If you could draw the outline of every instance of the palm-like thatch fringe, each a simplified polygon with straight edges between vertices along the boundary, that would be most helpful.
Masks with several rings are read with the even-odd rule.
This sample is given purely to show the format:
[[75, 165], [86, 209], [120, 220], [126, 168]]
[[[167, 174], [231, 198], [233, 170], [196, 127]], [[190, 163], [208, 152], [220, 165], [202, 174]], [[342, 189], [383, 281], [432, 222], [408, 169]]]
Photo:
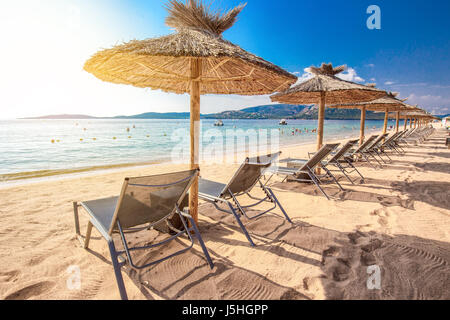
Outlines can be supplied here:
[[369, 101], [385, 96], [387, 92], [375, 88], [340, 79], [336, 75], [345, 70], [345, 66], [333, 68], [331, 64], [323, 64], [320, 68], [310, 67], [311, 72], [316, 75], [313, 78], [297, 85], [283, 92], [275, 94], [271, 96], [272, 101], [277, 102], [293, 104], [317, 104], [321, 98], [321, 93], [326, 92], [326, 104], [336, 104]]
[[[216, 13], [208, 14], [206, 7], [196, 0], [189, 0], [189, 4], [183, 5], [176, 1], [171, 1], [169, 7], [171, 11], [170, 24], [177, 27], [178, 33], [158, 38], [139, 41], [132, 41], [97, 53], [85, 63], [84, 69], [102, 80], [119, 84], [125, 84], [145, 88], [159, 89], [166, 92], [183, 93], [190, 93], [191, 81], [199, 81], [201, 94], [224, 94], [257, 95], [268, 94], [287, 89], [297, 80], [295, 76], [265, 60], [248, 52], [224, 39], [217, 33], [231, 25], [242, 8], [241, 6], [223, 15]], [[192, 58], [199, 58], [201, 62], [201, 73], [200, 77], [193, 79], [191, 75], [190, 65]], [[191, 10], [190, 16], [185, 12]], [[187, 27], [191, 24], [196, 26]]]
[[239, 14], [247, 4], [242, 4], [237, 7], [232, 9], [225, 13], [217, 10], [213, 11], [210, 3], [207, 7], [202, 1], [188, 0], [184, 2], [177, 0], [170, 0], [166, 7], [170, 15], [166, 19], [166, 24], [169, 26], [179, 30], [186, 28], [191, 29], [204, 30], [220, 36], [225, 30], [226, 30], [232, 27], [236, 21]]
[[321, 75], [334, 76], [340, 73], [341, 73], [347, 69], [348, 68], [344, 65], [336, 67], [333, 67], [331, 63], [327, 64], [323, 63], [321, 67], [317, 68], [318, 67], [311, 66], [309, 69], [311, 73], [317, 75]]

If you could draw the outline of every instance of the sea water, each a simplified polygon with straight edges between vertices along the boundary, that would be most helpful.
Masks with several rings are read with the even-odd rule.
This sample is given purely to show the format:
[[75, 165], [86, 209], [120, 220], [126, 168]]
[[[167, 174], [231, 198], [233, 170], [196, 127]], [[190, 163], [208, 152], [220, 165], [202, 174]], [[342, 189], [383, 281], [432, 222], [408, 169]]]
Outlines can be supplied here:
[[[170, 161], [172, 151], [179, 143], [180, 132], [188, 138], [190, 124], [189, 120], [96, 120], [0, 120], [0, 175], [49, 170], [61, 170], [113, 165], [146, 163]], [[279, 147], [289, 145], [315, 143], [317, 137], [314, 131], [317, 127], [317, 120], [289, 120], [287, 126], [279, 126], [279, 120], [223, 120], [224, 127], [214, 127], [215, 120], [201, 120], [201, 130], [203, 134], [209, 131], [225, 133], [229, 130], [237, 130], [238, 134], [244, 134], [249, 130], [259, 131], [264, 130], [270, 131], [276, 129], [279, 133]], [[360, 122], [356, 120], [331, 120], [325, 122], [324, 140], [357, 137], [359, 133]], [[367, 133], [380, 130], [383, 125], [383, 121], [366, 121]], [[209, 141], [202, 141], [203, 147], [207, 145]], [[395, 125], [391, 121], [389, 125]]]

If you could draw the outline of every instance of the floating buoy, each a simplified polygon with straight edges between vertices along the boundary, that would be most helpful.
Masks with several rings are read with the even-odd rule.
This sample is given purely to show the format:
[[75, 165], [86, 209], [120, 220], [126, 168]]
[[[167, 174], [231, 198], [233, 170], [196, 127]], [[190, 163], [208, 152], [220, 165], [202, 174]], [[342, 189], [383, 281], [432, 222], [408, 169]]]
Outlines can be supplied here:
[[134, 124], [133, 126], [134, 130], [136, 127]]
[[80, 142], [83, 142], [83, 139], [80, 139]]
[[55, 140], [50, 140], [52, 141], [50, 142], [54, 144], [55, 142]]
[[149, 136], [151, 135], [147, 135], [147, 138], [151, 137]]
[[113, 140], [116, 140], [118, 138], [114, 137], [113, 136]]
[[128, 136], [128, 139], [131, 139], [132, 137], [133, 136]]
[[82, 129], [85, 131], [88, 129], [84, 128]]
[[128, 129], [125, 131], [130, 132], [130, 128], [126, 128]]
[[59, 141], [61, 140], [56, 140], [57, 143], [61, 142]]
[[95, 141], [98, 139], [94, 138], [92, 139]]

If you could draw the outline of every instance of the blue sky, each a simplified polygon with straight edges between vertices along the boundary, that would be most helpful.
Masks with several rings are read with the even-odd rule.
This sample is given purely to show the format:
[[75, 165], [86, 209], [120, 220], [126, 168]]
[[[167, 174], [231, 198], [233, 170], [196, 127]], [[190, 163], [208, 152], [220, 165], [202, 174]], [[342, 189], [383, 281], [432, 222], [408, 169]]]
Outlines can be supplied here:
[[[235, 26], [224, 34], [225, 38], [303, 78], [306, 77], [305, 68], [328, 61], [336, 65], [345, 64], [350, 68], [344, 78], [363, 83], [377, 83], [377, 87], [398, 92], [412, 104], [417, 104], [435, 113], [450, 113], [450, 1], [444, 0], [378, 0], [374, 1], [356, 0], [249, 0]], [[133, 39], [142, 39], [164, 35], [172, 32], [164, 23], [166, 12], [163, 6], [166, 1], [152, 0], [42, 0], [1, 1], [0, 8], [0, 35], [7, 50], [0, 52], [0, 67], [4, 76], [0, 81], [2, 118], [6, 118], [61, 113], [82, 113], [104, 116], [155, 111], [188, 111], [188, 97], [184, 95], [165, 94], [160, 92], [104, 83], [83, 71], [82, 66], [85, 60], [99, 49]], [[202, 112], [206, 113], [270, 103], [269, 97], [207, 96], [202, 98]], [[369, 30], [365, 24], [369, 16], [366, 11], [370, 5], [378, 5], [381, 10], [381, 30]], [[217, 0], [216, 4], [224, 8], [229, 8], [242, 2], [235, 0]]]

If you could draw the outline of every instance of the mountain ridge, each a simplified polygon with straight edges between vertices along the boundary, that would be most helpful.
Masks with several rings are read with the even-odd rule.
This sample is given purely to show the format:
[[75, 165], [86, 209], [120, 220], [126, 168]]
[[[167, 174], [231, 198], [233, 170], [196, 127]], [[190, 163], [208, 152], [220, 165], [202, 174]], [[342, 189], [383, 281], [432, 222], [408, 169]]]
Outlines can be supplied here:
[[[210, 114], [202, 114], [201, 119], [218, 119], [222, 120], [229, 119], [249, 119], [247, 120], [269, 119], [278, 120], [282, 119], [299, 120], [314, 120], [318, 118], [318, 107], [314, 105], [312, 106], [281, 104], [270, 104], [261, 106], [249, 107], [239, 110], [233, 110]], [[102, 117], [96, 117], [88, 115], [74, 114], [76, 115], [65, 114], [23, 118], [21, 119], [48, 119], [52, 120], [77, 119], [81, 120], [86, 119], [156, 119], [167, 120], [171, 119], [178, 120], [190, 118], [190, 112], [172, 112], [166, 113], [148, 112], [140, 114], [128, 116]], [[325, 114], [325, 120], [359, 120], [361, 116], [360, 110], [344, 109], [331, 109], [327, 108]], [[368, 111], [366, 115], [366, 120], [380, 120], [384, 119], [384, 113], [377, 113]]]

